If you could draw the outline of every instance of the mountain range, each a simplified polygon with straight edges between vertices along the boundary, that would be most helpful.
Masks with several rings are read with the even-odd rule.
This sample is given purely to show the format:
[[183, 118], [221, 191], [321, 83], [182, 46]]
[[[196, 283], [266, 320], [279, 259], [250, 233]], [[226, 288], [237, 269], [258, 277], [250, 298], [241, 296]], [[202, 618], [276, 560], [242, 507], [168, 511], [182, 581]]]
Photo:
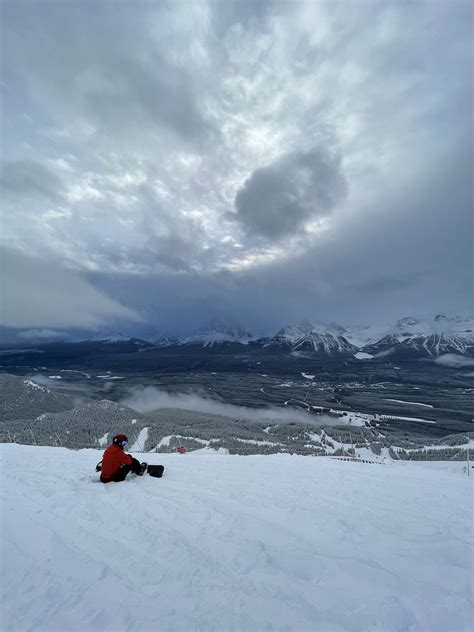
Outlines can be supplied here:
[[449, 318], [440, 314], [430, 319], [418, 319], [411, 317], [405, 317], [386, 329], [370, 327], [344, 327], [336, 323], [329, 323], [304, 321], [297, 325], [284, 326], [272, 336], [258, 338], [241, 329], [219, 328], [204, 330], [191, 337], [165, 342], [161, 340], [157, 341], [162, 345], [200, 345], [204, 347], [211, 346], [248, 345], [268, 351], [278, 351], [290, 353], [301, 353], [335, 355], [358, 355], [380, 357], [387, 355], [408, 356], [436, 356], [448, 354], [474, 355], [474, 320], [460, 317]]
[[421, 319], [405, 317], [388, 327], [360, 326], [354, 327], [344, 327], [336, 323], [329, 323], [304, 321], [297, 325], [285, 325], [272, 336], [256, 337], [245, 329], [227, 326], [221, 322], [216, 322], [190, 336], [179, 338], [172, 338], [165, 336], [155, 336], [150, 339], [132, 338], [119, 332], [98, 334], [91, 338], [65, 339], [61, 341], [78, 344], [98, 344], [104, 349], [119, 346], [123, 352], [144, 351], [154, 348], [188, 348], [193, 350], [206, 349], [216, 352], [238, 352], [244, 349], [259, 350], [264, 353], [277, 353], [303, 355], [354, 356], [360, 360], [387, 356], [408, 357], [435, 357], [447, 354], [474, 356], [474, 319], [462, 317], [449, 317], [438, 315], [432, 318]]

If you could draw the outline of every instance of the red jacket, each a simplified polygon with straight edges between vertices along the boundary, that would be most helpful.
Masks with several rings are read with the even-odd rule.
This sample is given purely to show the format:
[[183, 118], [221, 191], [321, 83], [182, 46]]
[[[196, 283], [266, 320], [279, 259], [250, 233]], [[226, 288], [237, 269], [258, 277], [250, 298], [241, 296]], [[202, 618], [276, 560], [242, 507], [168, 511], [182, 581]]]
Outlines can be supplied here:
[[133, 460], [132, 456], [124, 452], [118, 445], [112, 444], [105, 450], [102, 461], [101, 479], [108, 479], [112, 478], [123, 464], [131, 464]]

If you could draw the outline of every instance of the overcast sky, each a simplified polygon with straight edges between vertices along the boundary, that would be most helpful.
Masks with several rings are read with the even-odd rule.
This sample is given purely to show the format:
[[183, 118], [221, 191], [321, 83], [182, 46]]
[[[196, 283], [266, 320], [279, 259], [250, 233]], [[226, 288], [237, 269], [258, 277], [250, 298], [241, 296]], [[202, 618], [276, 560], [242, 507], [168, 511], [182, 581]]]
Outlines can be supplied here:
[[200, 2], [30, 2], [2, 1], [2, 108], [1, 239], [2, 323], [8, 327], [142, 331], [186, 333], [216, 318], [263, 333], [304, 318], [353, 323], [391, 321], [405, 315], [466, 314], [472, 313], [473, 234], [473, 12], [471, 2]]

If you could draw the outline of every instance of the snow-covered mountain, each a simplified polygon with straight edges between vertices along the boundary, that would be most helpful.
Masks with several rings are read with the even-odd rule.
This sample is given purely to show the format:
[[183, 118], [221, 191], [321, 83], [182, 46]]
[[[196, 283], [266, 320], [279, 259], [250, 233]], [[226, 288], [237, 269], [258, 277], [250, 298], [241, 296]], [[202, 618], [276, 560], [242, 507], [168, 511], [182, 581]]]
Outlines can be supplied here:
[[186, 344], [201, 345], [204, 347], [211, 347], [226, 344], [236, 344], [247, 345], [249, 341], [256, 338], [248, 331], [239, 327], [233, 327], [219, 321], [213, 321], [210, 326], [200, 329], [194, 334], [188, 337], [179, 339], [179, 344]]
[[161, 347], [165, 347], [170, 346], [175, 344], [179, 344], [179, 338], [175, 337], [165, 336], [156, 337], [153, 341], [156, 346]]
[[[210, 326], [199, 330], [192, 335], [178, 339], [164, 337], [154, 343], [162, 347], [174, 345], [191, 345], [195, 347], [234, 350], [236, 345], [247, 345], [252, 341], [256, 349], [260, 348], [274, 352], [301, 352], [322, 355], [355, 355], [361, 351], [374, 356], [399, 355], [419, 357], [449, 354], [474, 355], [474, 320], [463, 317], [449, 317], [438, 315], [433, 318], [418, 319], [413, 317], [404, 317], [391, 326], [374, 326], [344, 327], [336, 323], [326, 323], [319, 321], [304, 321], [297, 325], [288, 325], [281, 328], [274, 336], [257, 339], [248, 331], [242, 328], [228, 325], [219, 321], [213, 321]], [[144, 342], [117, 334], [100, 338], [102, 343], [125, 342]]]
[[296, 326], [286, 326], [279, 330], [276, 335], [268, 339], [263, 343], [263, 347], [269, 349], [281, 349], [286, 351], [319, 353], [326, 354], [353, 354], [357, 352], [358, 348], [349, 342], [345, 336], [346, 330], [341, 326], [335, 323], [327, 324], [319, 322], [312, 323], [308, 321], [304, 321]]
[[438, 315], [431, 319], [418, 319], [411, 317], [407, 317], [400, 320], [376, 341], [370, 342], [364, 348], [364, 352], [376, 355], [381, 353], [386, 354], [429, 356], [438, 356], [444, 354], [474, 354], [474, 320], [460, 317], [450, 318], [442, 315]]
[[102, 332], [90, 337], [83, 337], [79, 338], [71, 339], [71, 342], [97, 342], [107, 344], [130, 343], [130, 342], [139, 344], [147, 342], [139, 338], [129, 336], [121, 332]]
[[119, 332], [97, 334], [93, 336], [64, 338], [61, 342], [47, 342], [51, 345], [60, 345], [64, 343], [80, 343], [84, 346], [99, 345], [101, 352], [121, 353], [168, 347], [193, 347], [193, 353], [205, 348], [214, 352], [235, 353], [243, 346], [252, 351], [264, 350], [275, 353], [302, 353], [324, 355], [344, 355], [370, 358], [370, 356], [400, 355], [408, 357], [435, 357], [447, 354], [474, 355], [474, 318], [449, 317], [438, 315], [432, 318], [419, 319], [412, 317], [402, 318], [393, 325], [378, 325], [342, 326], [336, 323], [326, 323], [318, 321], [304, 321], [297, 325], [286, 325], [272, 336], [257, 338], [244, 328], [215, 320], [207, 327], [201, 328], [191, 335], [179, 338], [162, 335], [143, 338], [131, 337]]

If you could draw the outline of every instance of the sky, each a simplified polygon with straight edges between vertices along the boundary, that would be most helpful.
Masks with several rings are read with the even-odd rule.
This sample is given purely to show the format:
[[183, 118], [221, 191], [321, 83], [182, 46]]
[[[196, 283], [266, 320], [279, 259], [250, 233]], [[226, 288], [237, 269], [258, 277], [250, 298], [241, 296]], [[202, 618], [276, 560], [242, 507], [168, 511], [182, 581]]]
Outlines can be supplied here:
[[1, 203], [0, 236], [1, 324], [6, 332], [32, 329], [47, 337], [49, 332], [77, 330], [184, 335], [217, 320], [262, 334], [303, 319], [357, 323], [390, 322], [407, 315], [470, 315], [473, 311], [473, 9], [470, 2], [205, 2], [13, 1], [1, 2]]

